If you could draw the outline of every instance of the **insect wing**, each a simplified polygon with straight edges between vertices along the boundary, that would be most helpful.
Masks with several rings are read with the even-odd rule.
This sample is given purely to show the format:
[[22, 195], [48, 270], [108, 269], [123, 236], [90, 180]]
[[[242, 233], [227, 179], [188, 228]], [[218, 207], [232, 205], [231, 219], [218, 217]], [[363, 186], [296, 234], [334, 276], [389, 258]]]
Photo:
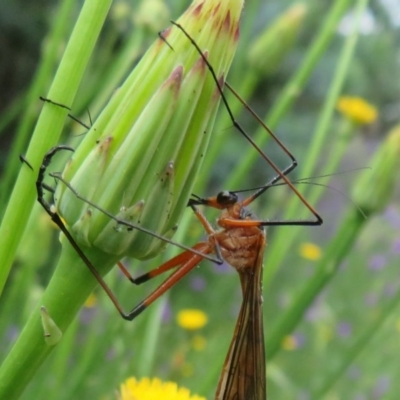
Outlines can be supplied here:
[[243, 293], [243, 300], [234, 334], [224, 365], [223, 369], [217, 389], [216, 400], [266, 400], [266, 368], [263, 325], [262, 304], [262, 266], [265, 243], [265, 238], [262, 243], [260, 243], [260, 250], [256, 259], [254, 268], [248, 268], [237, 271], [239, 272]]

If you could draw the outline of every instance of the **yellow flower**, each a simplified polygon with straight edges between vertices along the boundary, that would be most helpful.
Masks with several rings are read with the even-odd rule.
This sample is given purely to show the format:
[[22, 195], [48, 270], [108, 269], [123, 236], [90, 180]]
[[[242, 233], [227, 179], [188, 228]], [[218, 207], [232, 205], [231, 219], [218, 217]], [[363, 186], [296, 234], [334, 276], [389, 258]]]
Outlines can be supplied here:
[[179, 388], [177, 384], [173, 382], [163, 382], [157, 378], [150, 379], [148, 378], [143, 378], [139, 380], [133, 377], [131, 377], [121, 384], [120, 399], [123, 400], [197, 400], [207, 400], [203, 397], [195, 395], [191, 395], [189, 390], [185, 388]]
[[92, 308], [96, 306], [97, 302], [97, 296], [93, 293], [92, 292], [86, 300], [84, 306], [88, 308]]
[[203, 327], [207, 324], [208, 320], [207, 315], [203, 311], [196, 309], [184, 309], [179, 311], [177, 315], [177, 321], [178, 325], [185, 329], [190, 330], [195, 330], [199, 329]]
[[283, 339], [281, 345], [284, 350], [286, 350], [291, 351], [296, 349], [298, 344], [296, 339], [295, 336], [291, 335], [286, 335]]
[[302, 257], [309, 260], [316, 261], [320, 259], [321, 257], [321, 250], [317, 245], [310, 243], [303, 243], [300, 247], [299, 252]]
[[206, 345], [206, 339], [201, 335], [197, 335], [193, 337], [192, 342], [192, 347], [197, 351], [201, 351], [205, 349]]
[[337, 105], [337, 110], [350, 119], [355, 122], [359, 124], [370, 124], [374, 122], [377, 118], [377, 112], [376, 108], [367, 102], [363, 99], [359, 97], [344, 96], [339, 98]]

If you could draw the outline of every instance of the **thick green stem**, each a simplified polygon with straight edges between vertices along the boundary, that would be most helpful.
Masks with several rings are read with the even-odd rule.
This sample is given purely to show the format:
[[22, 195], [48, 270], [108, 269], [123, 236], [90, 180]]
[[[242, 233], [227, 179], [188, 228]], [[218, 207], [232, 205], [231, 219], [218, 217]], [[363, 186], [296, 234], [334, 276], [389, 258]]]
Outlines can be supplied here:
[[[100, 1], [94, 0], [87, 0], [83, 7], [48, 95], [48, 97], [63, 104], [70, 105], [73, 100], [109, 8], [111, 0]], [[0, 269], [0, 293], [4, 286], [27, 220], [35, 200], [35, 187], [34, 182], [37, 176], [27, 166], [23, 165], [9, 202], [0, 230], [0, 258], [2, 262]], [[44, 153], [56, 144], [61, 133], [67, 111], [47, 104], [41, 113], [26, 156], [36, 172], [41, 163]]]

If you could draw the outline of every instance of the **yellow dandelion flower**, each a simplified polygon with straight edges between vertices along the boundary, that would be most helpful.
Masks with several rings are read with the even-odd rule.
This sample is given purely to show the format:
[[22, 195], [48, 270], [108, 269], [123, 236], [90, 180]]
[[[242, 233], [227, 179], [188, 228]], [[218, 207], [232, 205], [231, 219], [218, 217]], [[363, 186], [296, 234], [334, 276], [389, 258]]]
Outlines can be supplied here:
[[84, 306], [88, 308], [92, 308], [96, 306], [97, 302], [97, 296], [93, 293], [92, 292], [86, 300], [84, 304]]
[[202, 311], [198, 309], [184, 309], [179, 311], [176, 318], [178, 325], [185, 329], [190, 330], [195, 330], [200, 329], [206, 325], [208, 321], [207, 315]]
[[296, 349], [298, 344], [296, 339], [294, 335], [286, 335], [283, 339], [281, 343], [282, 348], [285, 350], [291, 351]]
[[163, 382], [157, 378], [150, 379], [148, 378], [143, 378], [139, 380], [133, 377], [131, 377], [121, 384], [120, 393], [120, 400], [161, 400], [159, 399], [167, 400], [206, 400], [205, 398], [197, 395], [191, 395], [189, 390], [185, 388], [180, 388], [175, 382]]
[[201, 351], [205, 349], [206, 345], [206, 339], [201, 335], [197, 335], [193, 337], [192, 341], [192, 345], [193, 349], [197, 351]]
[[300, 255], [304, 258], [312, 261], [316, 261], [320, 259], [322, 255], [321, 248], [316, 245], [312, 243], [304, 243], [300, 246], [299, 251]]
[[363, 99], [359, 97], [344, 96], [339, 98], [337, 105], [337, 110], [345, 116], [355, 122], [359, 124], [370, 124], [374, 122], [377, 118], [378, 113], [376, 108], [367, 102]]

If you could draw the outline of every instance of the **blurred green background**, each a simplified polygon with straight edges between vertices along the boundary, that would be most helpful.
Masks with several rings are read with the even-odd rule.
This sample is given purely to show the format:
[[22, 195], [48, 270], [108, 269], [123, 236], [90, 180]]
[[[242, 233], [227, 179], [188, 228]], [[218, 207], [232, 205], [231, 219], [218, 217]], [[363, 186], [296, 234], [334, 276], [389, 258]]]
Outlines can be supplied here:
[[[400, 352], [399, 279], [400, 231], [399, 179], [389, 174], [374, 177], [374, 170], [352, 170], [373, 165], [373, 158], [399, 120], [400, 108], [400, 73], [398, 53], [400, 44], [400, 5], [395, 1], [371, 1], [363, 12], [355, 49], [348, 66], [341, 74], [344, 81], [337, 94], [361, 97], [378, 109], [378, 119], [369, 125], [351, 123], [341, 113], [333, 112], [335, 90], [331, 87], [339, 72], [342, 52], [354, 29], [357, 1], [264, 1], [248, 1], [243, 12], [239, 47], [228, 80], [261, 116], [267, 115], [275, 132], [296, 156], [300, 167], [293, 172], [291, 179], [337, 173], [330, 178], [313, 180], [329, 187], [299, 185], [307, 198], [322, 197], [313, 203], [324, 218], [324, 226], [306, 228], [278, 227], [269, 229], [265, 268], [264, 313], [268, 360], [268, 391], [271, 399], [397, 399], [400, 392], [398, 358]], [[172, 380], [208, 398], [212, 398], [233, 330], [241, 300], [238, 278], [233, 270], [204, 262], [133, 323], [123, 321], [104, 294], [97, 289], [94, 307], [86, 307], [41, 369], [23, 396], [28, 399], [116, 398], [115, 391], [123, 380], [130, 376], [157, 376], [165, 380]], [[3, 0], [0, 15], [0, 83], [0, 163], [1, 173], [0, 210], [2, 216], [20, 167], [18, 154], [24, 153], [42, 105], [37, 96], [45, 95], [81, 7], [81, 3], [48, 1], [19, 2]], [[88, 110], [94, 120], [105, 103], [161, 30], [184, 11], [189, 1], [147, 1], [145, 13], [141, 2], [114, 1], [72, 109], [74, 115], [89, 123]], [[60, 250], [57, 233], [44, 213], [37, 206], [29, 222], [8, 282], [0, 302], [0, 359], [5, 357], [49, 280]], [[243, 161], [250, 148], [232, 127], [225, 110], [221, 109], [203, 171], [196, 184], [196, 193], [203, 196], [215, 194], [218, 190], [247, 188], [265, 183], [273, 174], [257, 156], [247, 165]], [[276, 188], [258, 201], [253, 207], [260, 218], [284, 218], [293, 196], [286, 188]], [[160, 281], [133, 288], [115, 270], [108, 279], [127, 309], [143, 299]], [[207, 325], [198, 331], [188, 331], [176, 323], [177, 312], [188, 308], [200, 309], [209, 316]], [[176, 240], [191, 246], [204, 234], [188, 210]], [[40, 70], [45, 52], [54, 39], [54, 24], [62, 6], [64, 26], [60, 30], [52, 60], [46, 71]], [[378, 183], [387, 184], [387, 196], [379, 195], [379, 206], [369, 204], [371, 191], [352, 192], [362, 175], [372, 179], [365, 187], [378, 192]], [[173, 249], [149, 262], [125, 261], [134, 275], [154, 267], [172, 254]], [[233, 101], [236, 116], [253, 136], [259, 128], [257, 123]], [[313, 43], [322, 38], [329, 21], [334, 22], [332, 32], [322, 43], [314, 61], [306, 60]], [[285, 154], [269, 142], [265, 150], [281, 168], [289, 164]], [[71, 136], [85, 132], [84, 128], [68, 121], [61, 143], [71, 143]], [[305, 242], [315, 244], [321, 251], [322, 259], [312, 259], [300, 251]], [[287, 86], [306, 64], [310, 68], [303, 81], [290, 90]], [[325, 271], [326, 285], [305, 288], [319, 272]], [[262, 45], [257, 49], [257, 40], [267, 29], [275, 29]], [[318, 141], [318, 131], [325, 131], [316, 155], [308, 153]], [[292, 308], [294, 303], [300, 304], [299, 293], [308, 293], [299, 311]], [[292, 322], [290, 330], [280, 329], [283, 317]], [[346, 229], [351, 212], [359, 219]], [[324, 254], [328, 254], [333, 264], [322, 266]], [[332, 17], [335, 7], [342, 8]]]

